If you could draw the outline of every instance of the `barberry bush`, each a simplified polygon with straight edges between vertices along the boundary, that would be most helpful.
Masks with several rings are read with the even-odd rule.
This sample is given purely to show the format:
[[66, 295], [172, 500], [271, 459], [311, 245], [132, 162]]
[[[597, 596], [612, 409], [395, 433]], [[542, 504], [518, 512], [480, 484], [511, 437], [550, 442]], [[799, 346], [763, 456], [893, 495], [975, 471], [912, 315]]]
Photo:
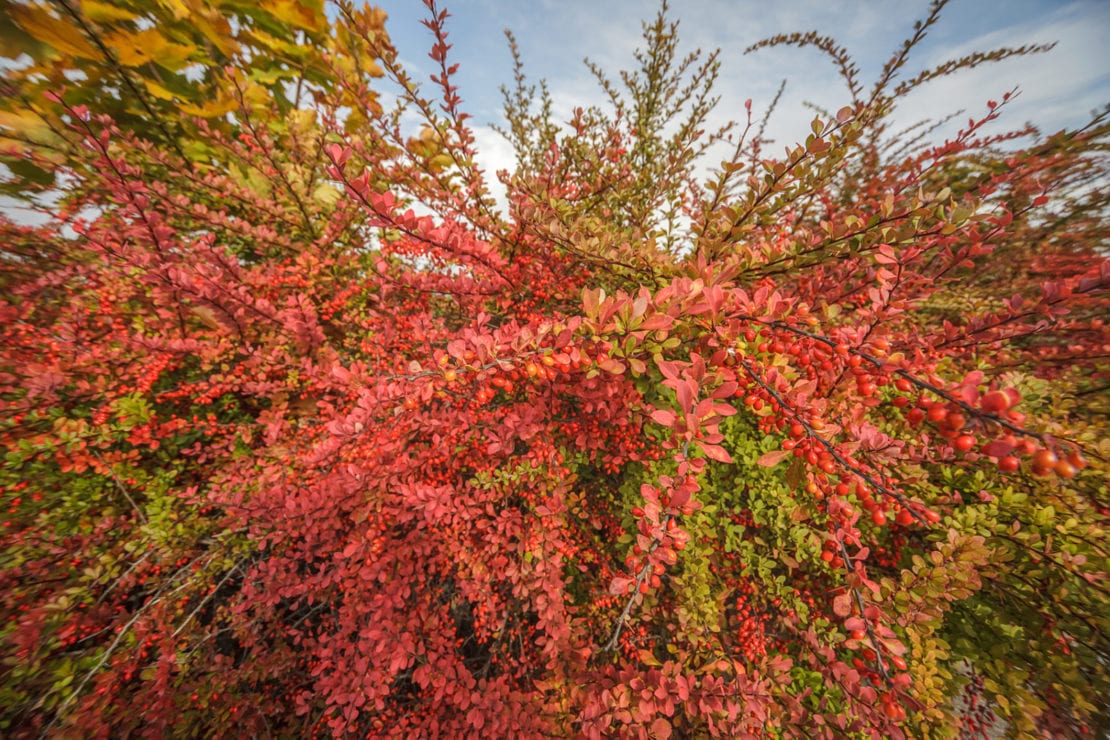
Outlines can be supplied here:
[[141, 0], [4, 1], [0, 146], [8, 193], [41, 212], [44, 224], [0, 218], [0, 435], [5, 449], [0, 475], [0, 726], [6, 736], [392, 736], [870, 737], [1097, 736], [1108, 728], [1108, 411], [1107, 116], [1056, 134], [1003, 126], [1010, 94], [988, 102], [947, 138], [930, 123], [897, 132], [891, 116], [906, 94], [933, 79], [1041, 47], [1001, 48], [914, 73], [911, 53], [941, 14], [937, 0], [869, 86], [836, 41], [814, 34], [783, 35], [758, 44], [812, 47], [831, 57], [846, 82], [843, 108], [817, 116], [807, 139], [772, 155], [758, 118], [712, 132], [717, 55], [682, 55], [666, 7], [645, 28], [636, 68], [615, 78], [593, 67], [609, 103], [556, 121], [547, 87], [526, 80], [518, 48], [503, 132], [517, 153], [500, 202], [483, 170], [450, 62], [446, 11], [426, 0], [436, 74], [422, 85], [403, 69], [377, 9], [300, 0], [147, 3]]

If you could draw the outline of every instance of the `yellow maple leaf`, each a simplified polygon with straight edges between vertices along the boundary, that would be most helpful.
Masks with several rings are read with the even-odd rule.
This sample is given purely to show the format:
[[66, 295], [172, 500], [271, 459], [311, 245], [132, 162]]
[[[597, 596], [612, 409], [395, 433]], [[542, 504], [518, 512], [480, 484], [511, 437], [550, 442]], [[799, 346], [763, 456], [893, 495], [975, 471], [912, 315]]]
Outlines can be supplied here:
[[205, 3], [199, 3], [190, 16], [191, 23], [223, 54], [229, 57], [234, 56], [240, 52], [240, 45], [234, 37], [229, 21], [223, 14]]
[[190, 13], [190, 9], [183, 0], [160, 0], [159, 4], [164, 8], [171, 12], [175, 20], [182, 20], [189, 17]]
[[97, 0], [82, 0], [80, 8], [85, 17], [98, 23], [108, 23], [116, 21], [124, 21], [137, 19], [138, 15], [131, 11], [106, 2], [101, 2]]
[[23, 109], [15, 111], [0, 110], [0, 136], [4, 133], [13, 134], [22, 139], [45, 143], [57, 138], [51, 130], [49, 125], [39, 114], [32, 110]]
[[24, 5], [19, 4], [8, 6], [7, 12], [15, 23], [34, 38], [65, 54], [90, 59], [97, 59], [102, 56], [88, 40], [80, 29], [51, 14], [49, 10], [39, 5]]
[[297, 0], [269, 0], [260, 4], [263, 9], [278, 20], [293, 27], [311, 31], [317, 31], [321, 29], [324, 18], [322, 7], [317, 8], [315, 2], [311, 5]]
[[221, 96], [215, 100], [200, 106], [186, 103], [180, 105], [180, 110], [184, 113], [205, 118], [212, 118], [220, 116], [237, 109], [238, 105], [236, 101], [228, 96]]
[[154, 81], [149, 79], [143, 79], [143, 83], [150, 94], [157, 98], [162, 100], [171, 101], [175, 99], [176, 95], [171, 91]]
[[177, 70], [185, 67], [191, 56], [196, 50], [195, 46], [176, 43], [168, 40], [155, 28], [149, 28], [135, 33], [120, 30], [105, 36], [105, 42], [113, 51], [121, 64], [132, 67], [154, 62], [169, 70]]

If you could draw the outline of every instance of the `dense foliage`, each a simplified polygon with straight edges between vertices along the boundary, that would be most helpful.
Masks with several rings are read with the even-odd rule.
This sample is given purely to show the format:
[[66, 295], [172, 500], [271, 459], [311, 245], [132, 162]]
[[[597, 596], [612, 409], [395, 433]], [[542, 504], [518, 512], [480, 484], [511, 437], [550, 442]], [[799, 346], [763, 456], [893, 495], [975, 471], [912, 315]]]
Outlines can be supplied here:
[[[664, 12], [646, 26], [637, 68], [615, 80], [594, 68], [610, 103], [556, 122], [547, 88], [529, 86], [518, 60], [504, 131], [518, 155], [500, 208], [481, 169], [448, 56], [444, 13], [428, 0], [436, 75], [427, 94], [401, 68], [377, 10], [299, 0], [5, 2], [0, 147], [9, 191], [49, 213], [41, 227], [0, 218], [0, 424], [3, 557], [0, 561], [0, 727], [6, 736], [333, 735], [466, 736], [979, 737], [991, 732], [1092, 738], [1108, 728], [1108, 402], [1107, 117], [1077, 131], [994, 133], [1010, 96], [989, 103], [946, 140], [928, 124], [895, 133], [888, 122], [901, 97], [933, 78], [1037, 48], [999, 49], [911, 75], [907, 60], [945, 4], [938, 0], [868, 90], [837, 43], [810, 33], [767, 40], [823, 50], [846, 78], [845, 108], [818, 117], [807, 140], [772, 156], [757, 120], [708, 134], [717, 57], [679, 56], [676, 29]], [[725, 146], [731, 151], [706, 180], [697, 167]]]

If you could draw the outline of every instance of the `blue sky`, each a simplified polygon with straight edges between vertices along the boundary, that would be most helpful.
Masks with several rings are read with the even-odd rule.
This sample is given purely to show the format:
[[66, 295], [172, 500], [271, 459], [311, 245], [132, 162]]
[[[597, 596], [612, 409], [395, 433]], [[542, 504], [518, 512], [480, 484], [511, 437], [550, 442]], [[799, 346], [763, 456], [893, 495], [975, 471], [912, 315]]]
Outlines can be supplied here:
[[[909, 73], [970, 52], [1029, 43], [1058, 42], [1053, 52], [991, 65], [935, 83], [905, 99], [895, 119], [908, 125], [924, 118], [939, 118], [961, 108], [980, 114], [988, 101], [1017, 86], [1021, 96], [1007, 109], [1003, 124], [1010, 129], [1030, 121], [1048, 132], [1085, 123], [1091, 111], [1110, 102], [1110, 1], [1049, 2], [1044, 0], [953, 0], [909, 62]], [[742, 50], [762, 38], [785, 32], [818, 30], [845, 45], [861, 67], [865, 88], [929, 6], [927, 0], [672, 0], [671, 16], [680, 20], [681, 50], [721, 48], [720, 120], [737, 117], [745, 99], [753, 98], [755, 111], [762, 112], [783, 79], [787, 80], [786, 93], [767, 130], [783, 146], [805, 136], [813, 113], [802, 106], [806, 100], [834, 110], [847, 102], [847, 95], [832, 66], [820, 52], [783, 47], [744, 55]], [[613, 73], [632, 64], [632, 53], [641, 39], [641, 20], [653, 18], [659, 6], [655, 0], [439, 0], [452, 15], [448, 22], [452, 60], [461, 64], [457, 79], [465, 109], [472, 114], [483, 164], [494, 169], [511, 164], [511, 151], [488, 126], [501, 120], [499, 85], [511, 81], [511, 59], [502, 31], [512, 28], [522, 49], [526, 72], [532, 79], [547, 78], [559, 113], [602, 100], [600, 91], [581, 61], [587, 56]], [[432, 36], [419, 22], [427, 13], [420, 0], [376, 0], [389, 15], [387, 28], [406, 66], [422, 80], [434, 69], [427, 56]]]
[[[1047, 132], [1082, 125], [1110, 100], [1110, 0], [951, 0], [938, 23], [910, 60], [908, 74], [970, 52], [1031, 43], [1058, 42], [1051, 52], [992, 65], [930, 84], [903, 101], [895, 119], [903, 125], [939, 118], [961, 109], [981, 115], [987, 102], [1018, 86], [1021, 92], [996, 127], [1010, 129], [1031, 121]], [[722, 99], [714, 124], [739, 117], [745, 99], [752, 98], [754, 113], [761, 115], [784, 78], [787, 89], [767, 132], [782, 147], [805, 138], [814, 113], [802, 105], [808, 101], [834, 111], [847, 102], [847, 93], [828, 60], [817, 51], [781, 47], [744, 56], [743, 50], [756, 41], [780, 33], [815, 30], [833, 37], [848, 48], [862, 69], [861, 77], [867, 89], [888, 57], [911, 32], [914, 21], [927, 13], [928, 0], [671, 0], [671, 17], [680, 20], [680, 51], [721, 49], [722, 71], [717, 90]], [[491, 173], [514, 164], [510, 146], [490, 126], [502, 121], [500, 86], [511, 81], [511, 58], [502, 30], [513, 29], [521, 46], [526, 72], [532, 79], [547, 78], [561, 120], [576, 106], [604, 102], [600, 90], [581, 61], [587, 56], [613, 74], [633, 64], [632, 52], [641, 41], [641, 21], [655, 18], [659, 0], [437, 0], [450, 14], [451, 61], [460, 63], [456, 82], [475, 131], [481, 164]], [[426, 80], [436, 67], [427, 56], [432, 35], [419, 21], [428, 14], [421, 0], [370, 0], [389, 14], [387, 28], [406, 66], [417, 79]], [[3, 198], [0, 207], [20, 221], [41, 221]], [[489, 178], [496, 194], [500, 184]]]

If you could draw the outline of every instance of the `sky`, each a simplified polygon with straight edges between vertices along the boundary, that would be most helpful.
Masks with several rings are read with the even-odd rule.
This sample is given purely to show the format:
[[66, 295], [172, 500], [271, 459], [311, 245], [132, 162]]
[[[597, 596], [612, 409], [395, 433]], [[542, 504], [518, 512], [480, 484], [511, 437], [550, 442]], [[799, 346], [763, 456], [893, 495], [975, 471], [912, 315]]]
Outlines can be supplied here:
[[[907, 76], [957, 56], [1004, 46], [1057, 42], [1053, 51], [986, 66], [929, 84], [901, 102], [894, 121], [903, 126], [965, 110], [959, 121], [986, 113], [986, 103], [1017, 87], [1021, 94], [1008, 106], [994, 130], [1011, 130], [1032, 122], [1046, 133], [1086, 124], [1092, 113], [1110, 102], [1110, 0], [951, 0], [938, 23], [910, 57]], [[721, 75], [716, 88], [722, 102], [710, 124], [714, 127], [742, 115], [744, 100], [752, 98], [754, 115], [761, 117], [784, 79], [786, 89], [766, 132], [780, 149], [804, 139], [815, 113], [803, 105], [808, 102], [834, 112], [850, 100], [829, 59], [816, 50], [784, 47], [743, 54], [751, 44], [776, 34], [816, 30], [845, 46], [859, 65], [865, 91], [877, 77], [883, 64], [912, 32], [913, 22], [927, 13], [929, 0], [671, 0], [670, 17], [679, 21], [680, 52], [721, 49]], [[513, 150], [491, 127], [502, 122], [500, 86], [512, 80], [512, 60], [503, 31], [510, 28], [517, 37], [529, 79], [547, 79], [559, 120], [566, 120], [575, 107], [604, 103], [602, 92], [582, 61], [587, 56], [616, 78], [618, 71], [633, 66], [633, 53], [642, 40], [641, 21], [655, 18], [660, 0], [436, 0], [449, 14], [450, 62], [460, 64], [455, 80], [474, 129], [481, 165], [490, 173], [513, 167]], [[421, 0], [370, 0], [388, 13], [387, 29], [406, 67], [415, 78], [426, 81], [438, 66], [428, 58], [432, 35], [420, 22], [428, 13]], [[0, 209], [23, 223], [42, 219], [0, 198]], [[495, 195], [502, 196], [501, 185], [489, 177]], [[720, 163], [703, 161], [702, 172]]]
[[[910, 74], [971, 52], [1024, 44], [1057, 42], [1053, 51], [989, 65], [932, 83], [907, 97], [895, 115], [895, 123], [906, 125], [966, 110], [959, 120], [986, 112], [986, 103], [1017, 87], [1021, 94], [1006, 108], [998, 130], [1018, 128], [1029, 121], [1047, 133], [1087, 123], [1092, 112], [1110, 103], [1110, 3], [1105, 0], [951, 0], [927, 38], [915, 49], [906, 71]], [[784, 78], [788, 86], [766, 132], [782, 147], [805, 138], [815, 113], [803, 105], [807, 102], [835, 111], [850, 100], [831, 62], [817, 50], [784, 47], [743, 54], [750, 44], [780, 33], [816, 30], [845, 45], [859, 66], [866, 91], [882, 67], [929, 9], [926, 0], [671, 0], [670, 17], [679, 20], [680, 51], [721, 49], [718, 122], [739, 117], [745, 100], [751, 97], [756, 115], [762, 115]], [[465, 110], [472, 115], [481, 164], [491, 170], [512, 166], [512, 150], [490, 127], [502, 121], [500, 85], [511, 82], [511, 56], [502, 30], [511, 28], [520, 44], [526, 73], [532, 80], [547, 79], [560, 119], [577, 106], [603, 102], [602, 92], [582, 62], [586, 56], [612, 74], [630, 67], [641, 36], [641, 21], [653, 19], [659, 8], [658, 0], [437, 0], [452, 16], [448, 21], [451, 61], [461, 64], [456, 79]], [[428, 14], [420, 0], [376, 0], [389, 15], [386, 27], [408, 70], [425, 81], [436, 65], [427, 57], [432, 34], [419, 23]]]

